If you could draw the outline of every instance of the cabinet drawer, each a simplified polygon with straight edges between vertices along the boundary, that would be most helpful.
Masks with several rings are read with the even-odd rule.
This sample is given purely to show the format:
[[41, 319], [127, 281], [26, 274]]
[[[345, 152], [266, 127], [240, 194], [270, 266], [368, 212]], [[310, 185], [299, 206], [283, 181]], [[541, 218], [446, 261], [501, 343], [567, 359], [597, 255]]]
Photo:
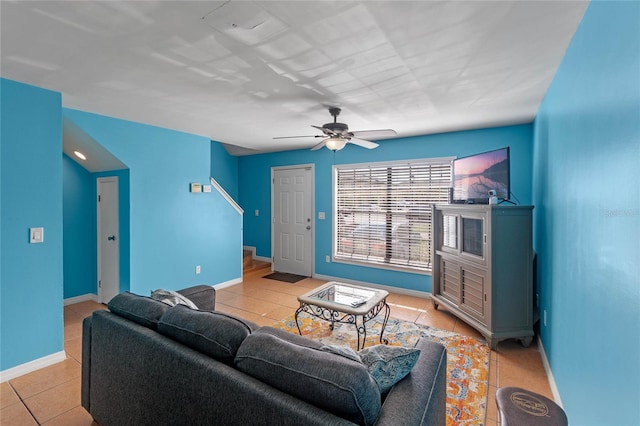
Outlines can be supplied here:
[[440, 282], [440, 294], [444, 297], [457, 305], [460, 303], [460, 269], [457, 262], [441, 257], [440, 260], [440, 275], [441, 273]]
[[460, 267], [460, 309], [485, 323], [486, 311], [485, 289], [486, 281], [486, 271], [464, 265]]

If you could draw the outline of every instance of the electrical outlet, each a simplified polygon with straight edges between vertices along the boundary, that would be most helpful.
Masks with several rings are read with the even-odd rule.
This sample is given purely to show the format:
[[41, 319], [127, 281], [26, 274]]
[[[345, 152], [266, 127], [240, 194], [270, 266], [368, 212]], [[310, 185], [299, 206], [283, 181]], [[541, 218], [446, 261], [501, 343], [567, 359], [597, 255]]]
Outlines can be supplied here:
[[199, 265], [197, 265], [195, 269], [195, 273], [198, 274], [202, 273], [201, 272], [201, 266]]
[[543, 310], [543, 324], [546, 328], [547, 324], [547, 314], [546, 310]]
[[330, 263], [331, 261], [330, 257], [328, 254], [326, 257], [326, 263]]

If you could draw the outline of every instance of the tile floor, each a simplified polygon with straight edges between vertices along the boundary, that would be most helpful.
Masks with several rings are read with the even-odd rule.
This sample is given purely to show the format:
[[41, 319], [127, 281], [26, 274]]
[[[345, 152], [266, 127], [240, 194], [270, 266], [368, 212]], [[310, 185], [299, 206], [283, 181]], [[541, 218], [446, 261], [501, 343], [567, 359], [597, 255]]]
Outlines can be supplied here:
[[[90, 416], [80, 405], [81, 345], [81, 320], [97, 309], [105, 309], [105, 306], [92, 302], [84, 302], [64, 307], [64, 318], [65, 350], [68, 356], [65, 361], [0, 384], [0, 422], [3, 426], [16, 425], [96, 425]], [[293, 284], [265, 279], [252, 274], [245, 276], [244, 282], [218, 291], [216, 298], [216, 308], [221, 311], [234, 314], [262, 325], [271, 325], [293, 313], [298, 306], [296, 297], [325, 282], [309, 278]], [[495, 401], [495, 392], [498, 386], [520, 386], [554, 399], [552, 394], [535, 341], [529, 348], [524, 348], [514, 341], [500, 342], [497, 351], [491, 351], [490, 364], [490, 384], [487, 407], [487, 426], [499, 425]], [[393, 317], [481, 338], [477, 332], [442, 308], [436, 311], [429, 300], [400, 294], [390, 294], [388, 301]]]

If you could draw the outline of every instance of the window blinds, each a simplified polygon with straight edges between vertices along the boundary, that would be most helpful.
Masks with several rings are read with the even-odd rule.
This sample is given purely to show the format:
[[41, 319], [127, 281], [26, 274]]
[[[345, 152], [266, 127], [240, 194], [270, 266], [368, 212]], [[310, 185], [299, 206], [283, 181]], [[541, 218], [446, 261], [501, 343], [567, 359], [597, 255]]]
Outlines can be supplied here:
[[431, 269], [431, 204], [447, 204], [449, 189], [451, 185], [451, 158], [401, 162], [334, 166], [334, 259], [389, 265], [427, 270]]

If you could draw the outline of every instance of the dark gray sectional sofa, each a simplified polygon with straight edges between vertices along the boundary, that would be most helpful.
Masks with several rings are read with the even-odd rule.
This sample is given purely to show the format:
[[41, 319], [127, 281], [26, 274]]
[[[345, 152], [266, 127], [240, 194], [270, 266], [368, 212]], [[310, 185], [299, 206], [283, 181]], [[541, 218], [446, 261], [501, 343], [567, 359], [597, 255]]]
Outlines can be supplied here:
[[269, 327], [260, 327], [248, 321], [215, 311], [215, 290], [208, 286], [196, 286], [179, 292], [196, 304], [200, 310], [194, 310], [182, 305], [170, 306], [147, 297], [126, 293], [116, 296], [109, 304], [109, 311], [96, 311], [83, 322], [82, 405], [100, 425], [330, 425], [445, 425], [446, 351], [442, 345], [424, 340], [417, 343], [420, 355], [410, 374], [400, 381], [386, 395], [381, 395], [366, 367], [348, 358], [321, 350], [318, 342]]

